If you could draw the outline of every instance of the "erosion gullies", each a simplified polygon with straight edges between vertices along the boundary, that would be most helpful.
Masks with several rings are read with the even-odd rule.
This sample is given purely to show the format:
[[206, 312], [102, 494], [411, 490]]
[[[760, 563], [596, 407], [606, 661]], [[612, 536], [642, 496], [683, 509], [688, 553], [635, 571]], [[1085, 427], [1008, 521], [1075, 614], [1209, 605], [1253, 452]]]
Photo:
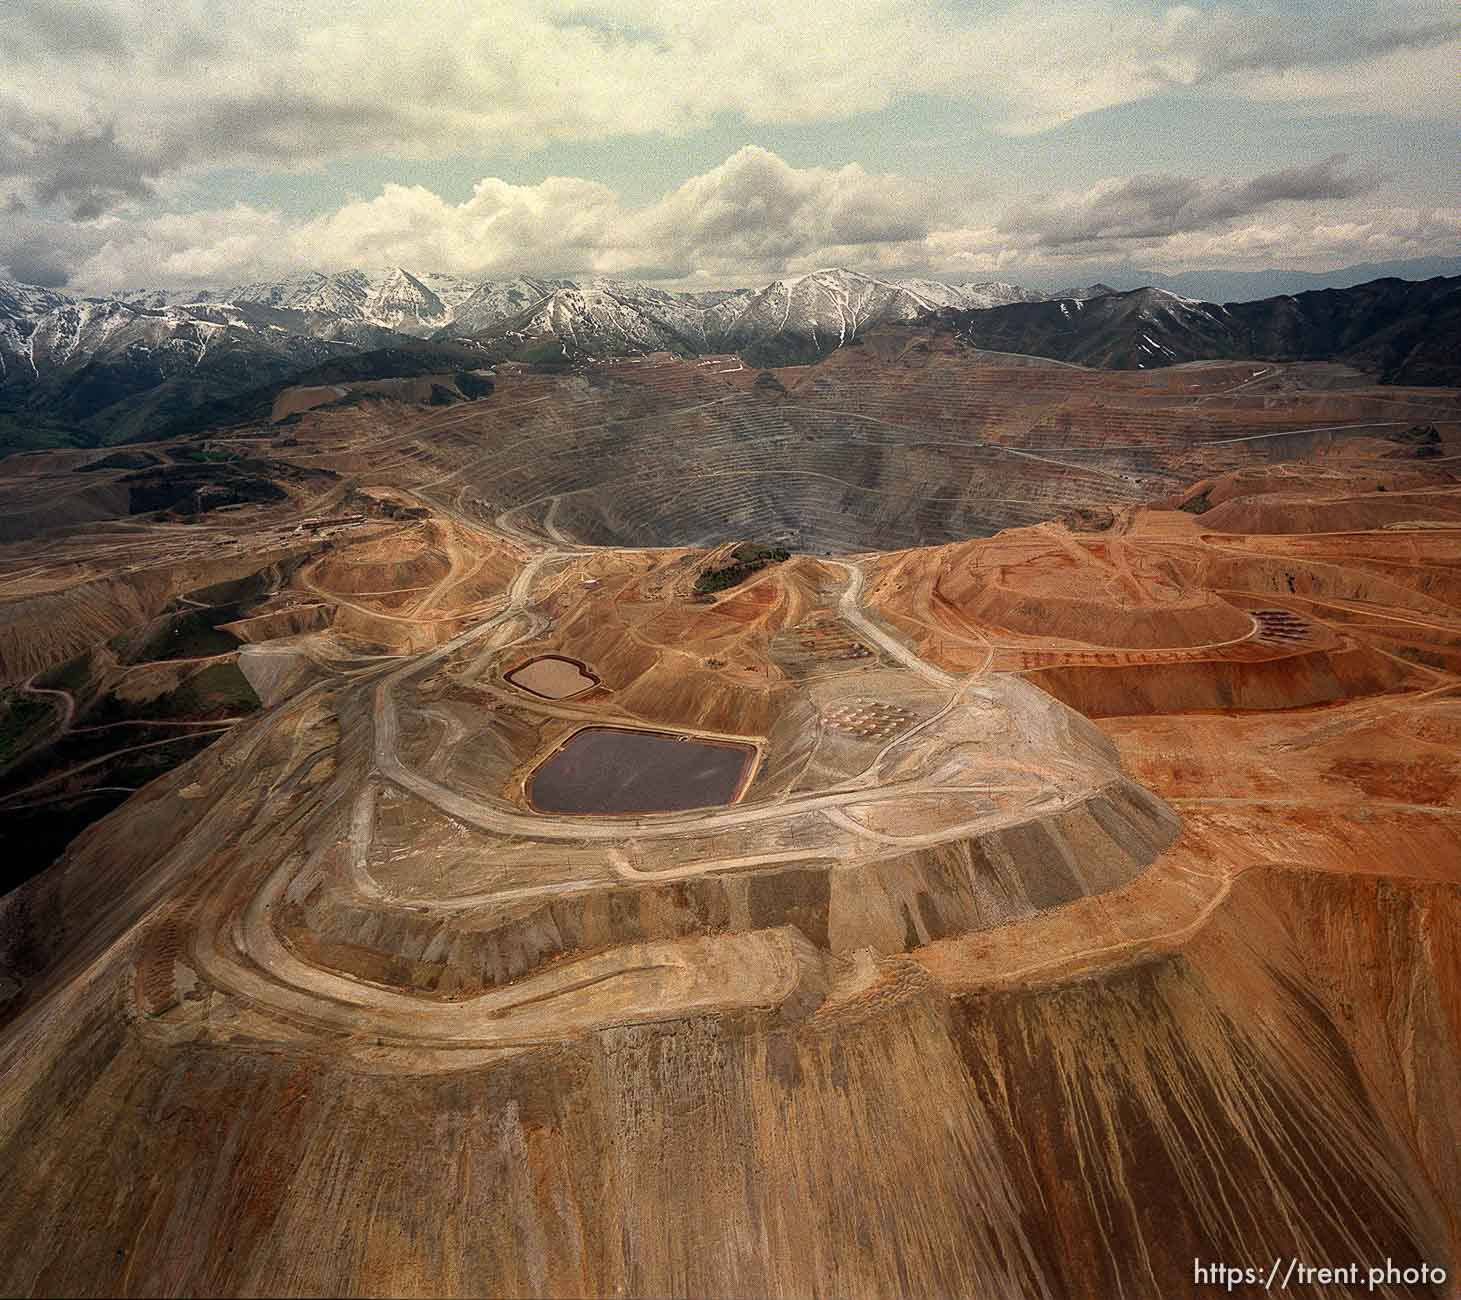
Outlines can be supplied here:
[[[872, 1295], [907, 1284], [1051, 1295], [1182, 1287], [1193, 1253], [1249, 1245], [1411, 1261], [1448, 1259], [1457, 1173], [1454, 1101], [1429, 1072], [1408, 1084], [1403, 1042], [1442, 1060], [1458, 1049], [1443, 1007], [1457, 993], [1455, 888], [1358, 885], [1327, 877], [1283, 882], [1250, 872], [1181, 953], [1024, 989], [939, 988], [942, 949], [847, 969], [808, 1017], [747, 1009], [604, 1028], [581, 1040], [490, 1059], [462, 1057], [450, 1073], [420, 1072], [382, 1043], [368, 1060], [346, 1064], [277, 1036], [265, 1047], [261, 1025], [242, 1007], [229, 1044], [186, 1045], [171, 953], [187, 947], [167, 931], [150, 935], [144, 988], [174, 1029], [120, 1029], [94, 998], [69, 998], [65, 1074], [33, 1074], [4, 1116], [11, 1146], [56, 1152], [25, 1221], [97, 1224], [75, 1250], [42, 1251], [7, 1217], [7, 1286], [79, 1291], [116, 1274], [119, 1248], [139, 1281], [194, 1290], [331, 1289], [350, 1278], [373, 1290], [465, 1288], [468, 1277], [501, 1289], [586, 1292], [808, 1289], [841, 1259], [849, 1289]], [[347, 1234], [339, 1250], [310, 1250], [321, 1196], [369, 1186], [372, 1219], [401, 1235]], [[693, 1230], [666, 1234], [690, 1184], [723, 1226], [755, 1213], [775, 1231], [727, 1238], [719, 1256], [702, 1249]], [[446, 1179], [391, 1154], [448, 1142], [472, 1178]], [[189, 1172], [145, 1184], [110, 1212], [107, 1184], [131, 1179], [134, 1163]], [[1376, 960], [1423, 997], [1386, 1001], [1370, 973]], [[193, 1113], [203, 1104], [215, 1115], [207, 1125], [145, 1123], [145, 1115]], [[81, 1158], [91, 1147], [126, 1154], [111, 1165]], [[125, 1080], [134, 1105], [118, 1109], [107, 1095]], [[225, 1255], [197, 1248], [218, 1237], [234, 1245]], [[756, 1179], [742, 1177], [744, 1149], [755, 1153]], [[233, 1206], [252, 1206], [241, 1234]], [[1141, 1210], [1160, 1194], [1160, 1220]]]
[[[204, 437], [0, 461], [0, 511], [19, 521], [0, 551], [0, 740], [26, 751], [0, 790], [0, 815], [62, 795], [55, 857], [0, 903], [0, 1292], [23, 1294], [1044, 1295], [1194, 1295], [1193, 1259], [1461, 1264], [1461, 827], [1460, 398], [1454, 389], [1382, 386], [1351, 366], [1239, 361], [1108, 372], [976, 348], [947, 328], [912, 320], [859, 333], [816, 365], [757, 369], [735, 355], [496, 363], [472, 385], [458, 343], [404, 343], [376, 372], [354, 356]], [[558, 762], [579, 737], [654, 736], [695, 798], [622, 806], [647, 770], [628, 746], [574, 770]], [[474, 293], [420, 275], [391, 282], [400, 318], [466, 308]], [[269, 305], [366, 300], [381, 286], [307, 279]], [[229, 502], [198, 487], [244, 472], [277, 490]], [[187, 496], [133, 512], [136, 477], [187, 485]], [[708, 751], [746, 764], [711, 791]], [[522, 284], [513, 293], [568, 302], [568, 286]], [[564, 801], [538, 798], [551, 767]]]
[[[1192, 1260], [1222, 1249], [1278, 1258], [1297, 1238], [1316, 1257], [1352, 1259], [1383, 1257], [1416, 1265], [1454, 1250], [1455, 1106], [1412, 1093], [1403, 1059], [1413, 1050], [1453, 1057], [1461, 1043], [1442, 1003], [1456, 991], [1456, 962], [1447, 953], [1458, 919], [1456, 887], [1375, 885], [1302, 872], [1253, 873], [1241, 878], [1179, 955], [1159, 956], [1102, 979], [1044, 988], [972, 992], [955, 1000], [970, 1074], [998, 1117], [996, 1145], [1025, 1185], [1023, 1199], [1057, 1209], [1037, 1219], [1041, 1256], [1087, 1260], [1087, 1269], [1065, 1271], [1055, 1293], [1146, 1289], [1158, 1294], [1186, 1293]], [[1409, 949], [1407, 979], [1428, 990], [1402, 1013], [1385, 1008], [1364, 971], [1372, 959], [1395, 971], [1395, 943]], [[1145, 1188], [1184, 1188], [1167, 1204], [1159, 1230], [1144, 1209]], [[1419, 1119], [1420, 1158], [1409, 1135]], [[1250, 1015], [1255, 1004], [1271, 1010], [1261, 1021]]]

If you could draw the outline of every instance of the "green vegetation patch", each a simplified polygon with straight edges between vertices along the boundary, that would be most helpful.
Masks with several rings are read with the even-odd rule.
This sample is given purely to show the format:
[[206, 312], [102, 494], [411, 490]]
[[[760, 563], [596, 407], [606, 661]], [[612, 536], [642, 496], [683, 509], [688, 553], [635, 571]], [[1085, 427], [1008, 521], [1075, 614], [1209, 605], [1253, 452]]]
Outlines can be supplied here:
[[567, 361], [563, 343], [554, 339], [525, 345], [513, 354], [512, 359], [531, 364], [563, 364]]
[[[221, 607], [222, 617], [213, 619], [215, 623], [243, 617], [248, 611], [247, 606], [268, 596], [278, 584], [275, 574], [267, 567], [241, 578], [225, 580], [194, 589], [184, 594], [184, 602]], [[288, 577], [299, 567], [299, 559], [280, 565], [280, 570]]]
[[0, 691], [0, 767], [22, 753], [55, 716], [54, 703], [50, 698], [8, 688]]
[[494, 382], [491, 376], [482, 372], [464, 370], [454, 374], [454, 382], [457, 388], [466, 398], [474, 400], [488, 396], [493, 392]]
[[701, 573], [694, 584], [694, 592], [698, 595], [707, 595], [734, 587], [744, 581], [753, 574], [773, 564], [784, 562], [790, 558], [790, 552], [783, 548], [744, 543], [735, 548], [731, 554], [731, 563]]
[[127, 654], [129, 662], [139, 662], [199, 658], [225, 653], [237, 649], [241, 643], [237, 637], [213, 625], [215, 611], [191, 610], [171, 617], [152, 628], [146, 639]]
[[1206, 489], [1203, 492], [1181, 503], [1178, 508], [1183, 511], [1196, 515], [1200, 515], [1211, 509], [1213, 504], [1210, 498], [1210, 491]]
[[84, 690], [90, 682], [92, 674], [92, 654], [87, 651], [49, 669], [35, 678], [35, 685], [48, 689], [62, 690], [74, 695]]
[[164, 716], [203, 720], [211, 716], [232, 716], [253, 712], [261, 707], [261, 701], [235, 662], [212, 664], [194, 675], [168, 695], [155, 702], [154, 707], [161, 706]]
[[[376, 390], [364, 389], [353, 389], [337, 399], [311, 409], [318, 410], [341, 410], [352, 409], [370, 405], [380, 405], [392, 399], [390, 395]], [[290, 416], [288, 420], [294, 420], [297, 416]]]
[[1416, 424], [1402, 432], [1395, 432], [1387, 435], [1387, 440], [1412, 445], [1431, 445], [1439, 443], [1441, 439], [1439, 431], [1434, 424]]
[[1418, 459], [1436, 458], [1442, 455], [1441, 435], [1434, 424], [1417, 424], [1402, 432], [1394, 432], [1387, 435], [1387, 439], [1410, 449], [1410, 455]]
[[0, 459], [15, 452], [96, 447], [99, 439], [78, 428], [51, 420], [42, 415], [9, 410], [0, 410]]
[[288, 494], [268, 477], [275, 467], [268, 463], [235, 457], [227, 461], [180, 464], [136, 472], [119, 480], [129, 488], [131, 515], [169, 510], [178, 515], [191, 516], [226, 505], [283, 500]]
[[170, 449], [170, 455], [174, 461], [196, 464], [214, 464], [234, 462], [243, 459], [242, 453], [235, 449], [213, 442], [203, 441], [174, 447]]

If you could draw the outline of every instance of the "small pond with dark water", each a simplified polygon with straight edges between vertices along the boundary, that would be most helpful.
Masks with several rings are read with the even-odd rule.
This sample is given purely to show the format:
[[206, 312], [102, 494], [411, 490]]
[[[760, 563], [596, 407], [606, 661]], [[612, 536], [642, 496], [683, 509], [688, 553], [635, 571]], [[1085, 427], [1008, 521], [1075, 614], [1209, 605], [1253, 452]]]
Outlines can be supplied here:
[[681, 734], [594, 725], [576, 732], [532, 773], [527, 784], [527, 799], [538, 812], [561, 814], [612, 814], [668, 812], [733, 804], [748, 781], [756, 760], [755, 746], [739, 742], [712, 740]]

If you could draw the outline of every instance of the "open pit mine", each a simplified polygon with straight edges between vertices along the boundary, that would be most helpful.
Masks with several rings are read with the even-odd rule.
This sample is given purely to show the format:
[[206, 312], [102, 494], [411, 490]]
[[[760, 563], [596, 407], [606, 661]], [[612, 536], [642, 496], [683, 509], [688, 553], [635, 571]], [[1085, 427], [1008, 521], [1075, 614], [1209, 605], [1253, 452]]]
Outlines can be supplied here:
[[759, 370], [734, 357], [644, 356], [281, 389], [262, 417], [173, 440], [0, 459], [0, 835], [0, 1292], [9, 1295], [335, 1295], [1167, 1297], [1211, 1294], [1196, 1267], [1393, 1266], [1372, 1290], [1290, 1280], [1292, 1295], [1453, 1296], [1461, 1237], [1461, 391], [1390, 385], [1340, 363], [1208, 362], [1117, 372], [982, 351], [939, 325], [889, 325], [809, 366]]

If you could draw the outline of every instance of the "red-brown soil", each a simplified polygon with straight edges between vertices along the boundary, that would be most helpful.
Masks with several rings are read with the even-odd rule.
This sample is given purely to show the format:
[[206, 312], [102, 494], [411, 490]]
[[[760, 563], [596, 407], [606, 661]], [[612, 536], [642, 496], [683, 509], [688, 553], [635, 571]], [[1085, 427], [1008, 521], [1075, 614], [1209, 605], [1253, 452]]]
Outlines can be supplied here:
[[[394, 397], [304, 410], [286, 428], [217, 431], [209, 442], [282, 459], [281, 499], [192, 517], [128, 516], [72, 452], [0, 462], [0, 503], [18, 523], [0, 552], [0, 676], [33, 767], [4, 774], [0, 813], [128, 760], [125, 724], [205, 726], [212, 737], [136, 788], [0, 906], [0, 1286], [4, 1294], [285, 1294], [1199, 1296], [1192, 1261], [1461, 1265], [1461, 393], [1379, 387], [1346, 367], [1228, 363], [1102, 374], [970, 353], [925, 330], [890, 331], [766, 383], [754, 369], [652, 358], [552, 374], [504, 364], [490, 398], [438, 409]], [[600, 817], [535, 813], [527, 786], [545, 758], [586, 727], [663, 731], [757, 747], [757, 769], [735, 803], [696, 811]], [[794, 556], [707, 597], [694, 588], [719, 546], [795, 541]], [[557, 700], [519, 689], [508, 674], [543, 655], [589, 666], [591, 687]], [[246, 716], [221, 710], [219, 664], [240, 675], [259, 702]]]

